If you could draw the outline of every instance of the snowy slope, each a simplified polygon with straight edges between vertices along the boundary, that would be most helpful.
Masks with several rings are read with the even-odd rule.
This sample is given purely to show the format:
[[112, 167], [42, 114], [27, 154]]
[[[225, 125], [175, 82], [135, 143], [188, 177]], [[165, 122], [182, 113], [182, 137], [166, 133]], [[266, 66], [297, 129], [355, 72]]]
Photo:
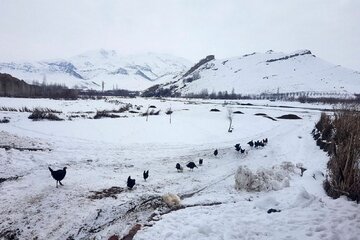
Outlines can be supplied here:
[[24, 62], [18, 63], [14, 62], [8, 63], [0, 63], [0, 72], [8, 73], [29, 83], [36, 81], [41, 82], [45, 79], [47, 83], [55, 83], [64, 84], [69, 87], [77, 86], [83, 88], [101, 89], [102, 80], [105, 82], [105, 89], [111, 89], [115, 88], [133, 90], [141, 90], [154, 85], [154, 82], [161, 83], [165, 82], [171, 79], [187, 69], [192, 64], [188, 60], [170, 55], [150, 53], [142, 55], [136, 55], [124, 56], [120, 55], [115, 51], [107, 51], [102, 49], [98, 51], [91, 51], [63, 60], [54, 60], [35, 62]]
[[199, 67], [191, 73], [178, 79], [176, 83], [164, 87], [167, 88], [171, 87], [177, 92], [181, 92], [183, 95], [187, 93], [199, 93], [206, 89], [210, 95], [211, 92], [226, 91], [230, 94], [233, 89], [235, 93], [246, 94], [275, 93], [279, 92], [281, 93], [309, 91], [339, 93], [360, 93], [360, 73], [340, 66], [329, 63], [315, 56], [308, 50], [302, 50], [290, 54], [280, 53], [269, 51], [265, 53], [257, 53], [247, 54], [240, 57], [219, 60], [215, 59], [207, 62]]
[[[320, 171], [326, 173], [327, 154], [317, 147], [310, 133], [323, 108], [328, 106], [294, 103], [274, 103], [267, 101], [251, 101], [252, 105], [238, 105], [249, 101], [230, 101], [227, 106], [221, 101], [188, 101], [184, 99], [159, 100], [138, 98], [130, 99], [113, 98], [119, 101], [89, 100], [64, 101], [41, 99], [0, 98], [1, 104], [8, 107], [50, 107], [66, 114], [104, 109], [115, 109], [127, 103], [143, 107], [139, 111], [144, 113], [149, 105], [154, 105], [162, 112], [157, 116], [150, 116], [147, 122], [144, 117], [123, 113], [127, 118], [107, 119], [78, 119], [53, 122], [49, 121], [32, 121], [28, 119], [29, 113], [0, 111], [0, 117], [10, 117], [10, 123], [0, 125], [0, 145], [53, 149], [42, 151], [22, 151], [0, 148], [0, 178], [10, 178], [0, 184], [0, 240], [2, 235], [20, 239], [107, 239], [116, 234], [120, 239], [137, 223], [143, 226], [133, 239], [207, 239], [211, 240], [226, 239], [267, 239], [271, 240], [286, 239], [312, 239], [359, 239], [360, 205], [342, 198], [335, 200], [327, 197], [322, 187], [323, 177], [313, 178], [313, 174]], [[269, 169], [285, 161], [303, 164], [307, 169], [302, 178], [297, 168], [290, 175], [288, 186], [277, 191], [248, 192], [235, 189], [234, 171], [240, 166], [246, 166], [252, 170], [263, 168]], [[166, 213], [167, 209], [148, 199], [160, 197], [168, 192], [186, 196], [180, 202], [186, 208]], [[67, 173], [62, 186], [56, 189], [47, 166], [57, 169], [67, 166]], [[189, 161], [197, 162], [201, 157], [205, 163], [192, 171], [186, 169], [181, 173], [176, 172], [175, 165], [179, 161], [183, 166]], [[93, 199], [94, 192], [112, 187], [125, 188], [122, 192], [106, 197]], [[264, 148], [252, 149], [245, 144], [248, 140], [269, 137], [269, 143]], [[293, 113], [303, 118], [299, 120], [271, 120], [254, 114], [264, 113], [272, 117]], [[244, 112], [233, 119], [234, 132], [228, 133], [227, 108]], [[130, 175], [137, 180], [134, 190], [126, 190], [126, 179]], [[236, 152], [233, 145], [239, 142], [247, 151], [246, 155]], [[171, 106], [174, 111], [171, 124], [165, 110]], [[146, 182], [142, 178], [142, 171], [150, 169], [150, 175]], [[282, 212], [267, 214], [268, 208], [279, 208]], [[215, 157], [212, 153], [216, 147], [220, 154]], [[216, 106], [221, 112], [209, 112]], [[205, 206], [212, 203], [219, 205]]]

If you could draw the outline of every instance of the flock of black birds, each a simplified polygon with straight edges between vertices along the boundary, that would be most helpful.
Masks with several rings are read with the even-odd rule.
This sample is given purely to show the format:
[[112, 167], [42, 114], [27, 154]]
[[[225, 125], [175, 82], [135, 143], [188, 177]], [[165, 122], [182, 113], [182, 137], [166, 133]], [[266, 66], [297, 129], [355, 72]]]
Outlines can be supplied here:
[[[66, 172], [67, 166], [62, 169], [55, 171], [49, 167], [52, 176], [56, 181], [56, 187], [58, 187], [58, 183], [62, 186], [64, 185], [60, 182], [65, 178]], [[263, 147], [268, 143], [268, 139], [266, 138], [262, 140], [252, 141], [254, 140], [252, 140], [247, 143], [251, 148], [254, 147], [256, 148]], [[136, 181], [136, 180], [131, 178], [131, 176], [129, 176], [127, 180], [127, 186], [129, 190], [132, 190], [135, 185]], [[186, 168], [187, 167], [191, 170], [195, 169], [193, 168], [198, 168], [196, 164], [195, 163], [191, 161], [186, 164]], [[235, 149], [236, 151], [241, 153], [245, 153], [245, 149], [242, 149], [239, 143], [235, 145]], [[179, 164], [181, 163], [176, 163], [176, 168], [178, 172], [183, 172], [183, 167]], [[143, 177], [145, 181], [146, 181], [149, 176], [149, 170], [143, 172]], [[215, 149], [213, 153], [215, 157], [219, 154], [218, 149]], [[199, 160], [199, 166], [203, 165], [204, 161], [201, 157]]]
[[262, 140], [252, 141], [254, 140], [252, 140], [247, 143], [250, 147], [256, 147], [254, 148], [263, 147], [268, 143], [268, 139], [266, 138]]

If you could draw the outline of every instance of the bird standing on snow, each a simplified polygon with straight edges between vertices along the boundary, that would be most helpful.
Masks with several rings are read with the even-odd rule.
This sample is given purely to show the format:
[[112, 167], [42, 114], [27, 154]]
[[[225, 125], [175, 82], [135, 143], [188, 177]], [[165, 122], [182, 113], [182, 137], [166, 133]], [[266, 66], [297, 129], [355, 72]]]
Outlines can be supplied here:
[[143, 177], [146, 182], [147, 177], [148, 179], [149, 174], [149, 170], [143, 172]]
[[214, 152], [215, 158], [218, 154], [218, 151], [217, 148]]
[[56, 181], [56, 187], [58, 187], [58, 181], [60, 185], [63, 186], [63, 183], [62, 185], [61, 180], [63, 180], [66, 174], [66, 171], [67, 167], [65, 167], [61, 170], [53, 171], [55, 170], [53, 170], [49, 167], [48, 167], [50, 171], [52, 176]]
[[203, 159], [201, 157], [199, 160], [199, 165], [202, 165], [203, 163]]
[[134, 187], [135, 183], [135, 179], [131, 179], [131, 176], [129, 176], [127, 180], [127, 186], [129, 190], [130, 188], [130, 190]]
[[192, 169], [196, 167], [197, 169], [197, 167], [194, 162], [189, 162], [186, 166], [192, 170], [194, 170]]
[[176, 168], [178, 172], [182, 172], [183, 171], [183, 167], [178, 163], [176, 164]]

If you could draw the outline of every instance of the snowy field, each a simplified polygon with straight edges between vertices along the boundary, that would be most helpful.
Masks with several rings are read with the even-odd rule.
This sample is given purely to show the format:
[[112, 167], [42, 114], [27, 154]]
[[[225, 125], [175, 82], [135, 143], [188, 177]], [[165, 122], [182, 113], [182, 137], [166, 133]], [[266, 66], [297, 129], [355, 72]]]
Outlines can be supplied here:
[[[9, 118], [10, 123], [0, 123], [0, 171], [0, 179], [8, 179], [0, 183], [0, 238], [27, 239], [108, 239], [116, 234], [121, 240], [137, 223], [142, 226], [133, 239], [197, 239], [289, 239], [346, 239], [357, 240], [360, 235], [360, 209], [358, 205], [343, 198], [334, 200], [327, 197], [322, 187], [328, 156], [315, 145], [310, 133], [322, 110], [333, 106], [279, 102], [257, 101], [232, 101], [225, 105], [223, 101], [172, 99], [174, 100], [126, 99], [61, 101], [41, 99], [0, 98], [0, 107], [19, 109], [41, 107], [61, 111], [59, 115], [65, 121], [33, 121], [28, 118], [29, 112], [0, 111], [0, 119]], [[286, 172], [288, 182], [274, 183], [275, 190], [252, 192], [235, 189], [235, 174], [239, 166], [245, 166], [252, 171], [263, 169], [274, 171], [284, 162], [302, 165], [308, 169], [301, 178], [299, 168], [289, 168]], [[128, 103], [132, 104], [133, 113], [126, 112], [116, 113], [120, 118], [91, 119], [97, 111], [118, 109]], [[56, 188], [47, 166], [57, 169], [68, 168], [62, 187]], [[160, 198], [168, 192], [181, 196], [181, 208], [169, 209]], [[269, 141], [265, 147], [255, 149], [245, 144], [251, 140], [260, 140], [268, 137]], [[158, 116], [149, 116], [148, 120], [139, 114], [145, 112], [151, 104], [161, 111]], [[272, 119], [256, 115], [261, 113], [273, 118], [286, 114], [295, 114], [302, 118], [298, 120]], [[233, 133], [228, 133], [228, 109], [245, 113], [233, 115]], [[199, 158], [204, 158], [204, 164], [191, 171], [184, 166], [192, 160], [198, 165]], [[137, 180], [133, 190], [126, 189], [126, 181], [129, 175]], [[233, 146], [238, 142], [247, 151], [243, 154], [237, 152]], [[142, 176], [143, 170], [150, 170], [148, 180], [144, 181]], [[165, 112], [170, 106], [173, 111], [171, 122]], [[177, 162], [185, 168], [180, 174], [175, 168]], [[268, 214], [270, 208], [282, 211]], [[220, 152], [216, 157], [213, 153], [215, 148]], [[221, 112], [209, 112], [215, 107]], [[39, 149], [35, 151], [23, 150], [24, 148]]]

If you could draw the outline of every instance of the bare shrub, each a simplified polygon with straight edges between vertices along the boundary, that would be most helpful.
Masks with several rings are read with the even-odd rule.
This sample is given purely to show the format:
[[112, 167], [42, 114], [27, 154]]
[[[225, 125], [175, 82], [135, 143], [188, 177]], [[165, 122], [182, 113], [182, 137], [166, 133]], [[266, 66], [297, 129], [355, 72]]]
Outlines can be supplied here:
[[58, 116], [53, 113], [55, 112], [50, 112], [49, 109], [47, 109], [35, 108], [31, 114], [28, 118], [33, 120], [34, 121], [43, 120], [45, 119], [54, 121], [58, 121], [65, 120], [58, 117]]
[[315, 127], [318, 131], [323, 132], [323, 130], [324, 130], [326, 126], [331, 124], [331, 119], [329, 115], [328, 115], [324, 112], [322, 112], [319, 120], [316, 124]]
[[[360, 113], [355, 108], [345, 108], [335, 112], [333, 121], [329, 121], [329, 118], [322, 115], [320, 120], [316, 127], [322, 130], [323, 139], [332, 140], [333, 144], [329, 146], [334, 151], [328, 163], [328, 176], [324, 183], [324, 188], [328, 195], [334, 198], [344, 195], [348, 196], [352, 200], [360, 201]], [[333, 132], [328, 139], [328, 136], [324, 137], [324, 132], [326, 135], [328, 130], [327, 124], [332, 124]]]
[[108, 111], [102, 110], [104, 111], [97, 111], [96, 116], [95, 114], [94, 119], [109, 118], [120, 118], [120, 116], [118, 115], [112, 114]]
[[127, 105], [123, 106], [116, 110], [112, 110], [112, 112], [117, 113], [122, 113], [128, 111], [132, 106], [132, 104], [125, 104]]

